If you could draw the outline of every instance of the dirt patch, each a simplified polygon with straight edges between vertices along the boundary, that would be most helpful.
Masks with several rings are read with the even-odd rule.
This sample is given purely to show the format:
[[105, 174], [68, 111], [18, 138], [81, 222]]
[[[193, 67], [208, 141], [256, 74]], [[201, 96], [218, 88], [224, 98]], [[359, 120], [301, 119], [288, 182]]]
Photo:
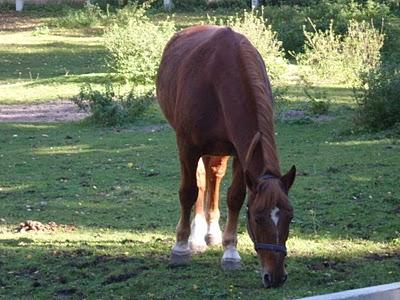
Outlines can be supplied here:
[[35, 18], [24, 14], [23, 12], [8, 11], [6, 12], [0, 12], [0, 31], [22, 31], [29, 30], [33, 28], [44, 24], [45, 20], [39, 18]]
[[383, 261], [389, 259], [400, 259], [400, 250], [398, 251], [391, 252], [385, 253], [372, 253], [365, 256], [364, 258], [369, 260], [378, 261]]
[[88, 113], [80, 110], [73, 102], [65, 100], [60, 100], [51, 102], [31, 105], [0, 105], [0, 122], [27, 122], [31, 123], [36, 122], [59, 122], [78, 121], [83, 119], [89, 115]]
[[40, 222], [31, 220], [27, 220], [27, 221], [20, 223], [16, 230], [18, 232], [25, 232], [29, 231], [38, 232], [52, 232], [62, 230], [60, 231], [68, 232], [76, 230], [76, 227], [74, 226], [59, 224], [54, 223], [56, 222], [50, 222], [46, 224], [44, 224]]
[[278, 118], [283, 121], [302, 121], [300, 120], [306, 121], [317, 122], [317, 123], [330, 121], [334, 119], [334, 117], [329, 115], [321, 115], [309, 116], [305, 111], [301, 110], [288, 110], [286, 111], [282, 111], [282, 112], [278, 114]]
[[126, 281], [138, 275], [144, 271], [149, 270], [149, 267], [145, 266], [143, 266], [139, 268], [132, 272], [128, 272], [119, 274], [113, 275], [108, 276], [103, 283], [103, 285], [105, 285], [122, 282]]

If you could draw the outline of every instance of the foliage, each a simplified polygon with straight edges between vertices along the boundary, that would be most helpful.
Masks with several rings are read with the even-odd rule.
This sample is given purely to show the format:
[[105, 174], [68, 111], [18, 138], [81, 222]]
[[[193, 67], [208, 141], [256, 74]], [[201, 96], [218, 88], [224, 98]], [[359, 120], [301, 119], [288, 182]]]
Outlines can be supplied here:
[[243, 15], [238, 15], [229, 17], [225, 20], [213, 18], [209, 18], [209, 23], [212, 23], [230, 27], [236, 31], [246, 36], [260, 53], [265, 62], [268, 73], [272, 81], [279, 79], [286, 70], [287, 66], [287, 62], [284, 57], [284, 53], [281, 42], [277, 38], [277, 33], [272, 30], [271, 25], [266, 25], [266, 21], [264, 18], [264, 11], [263, 9], [250, 12], [244, 11]]
[[277, 32], [277, 38], [282, 41], [282, 46], [286, 52], [300, 52], [303, 50], [304, 40], [304, 36], [302, 32], [302, 27], [304, 23], [305, 18], [304, 8], [296, 6], [291, 6], [286, 5], [282, 6], [265, 7], [264, 12], [265, 16], [271, 24], [273, 30]]
[[303, 31], [306, 38], [305, 52], [298, 54], [296, 58], [299, 64], [305, 66], [310, 66], [311, 70], [303, 69], [304, 74], [310, 78], [316, 76], [334, 82], [355, 84], [359, 82], [359, 77], [361, 73], [372, 69], [378, 66], [380, 57], [380, 50], [383, 45], [383, 34], [377, 31], [372, 24], [370, 25], [365, 22], [350, 21], [348, 27], [348, 31], [344, 36], [334, 33], [332, 21], [328, 31], [317, 30], [314, 26], [314, 32]]
[[373, 22], [375, 24], [379, 24], [391, 14], [390, 9], [387, 4], [371, 0], [363, 1], [349, 1], [339, 0], [335, 1], [325, 0], [321, 1], [305, 1], [300, 1], [303, 3], [287, 3], [290, 2], [301, 2], [299, 1], [280, 1], [282, 5], [265, 7], [265, 15], [271, 23], [273, 28], [278, 34], [278, 38], [282, 41], [284, 49], [289, 53], [294, 52], [298, 53], [304, 51], [304, 37], [302, 29], [304, 25], [308, 31], [313, 30], [312, 26], [307, 22], [307, 18], [312, 19], [316, 29], [324, 31], [329, 29], [331, 24], [331, 20], [334, 20], [333, 27], [333, 31], [337, 34], [345, 34], [350, 20]]
[[302, 76], [301, 79], [302, 89], [304, 94], [307, 98], [307, 108], [309, 112], [313, 115], [318, 115], [327, 114], [331, 105], [331, 101], [329, 100], [326, 92], [317, 91], [313, 86], [311, 82], [307, 81], [307, 79]]
[[35, 27], [34, 32], [33, 30], [32, 35], [37, 36], [44, 35], [48, 35], [50, 31], [49, 27], [45, 25], [43, 25]]
[[125, 8], [118, 13], [114, 24], [107, 31], [105, 35], [105, 46], [109, 52], [108, 63], [112, 70], [124, 80], [144, 84], [154, 84], [155, 77], [164, 47], [175, 31], [175, 26], [173, 22], [168, 19], [157, 24], [151, 21], [145, 14], [146, 11], [144, 6], [130, 6]]
[[82, 9], [74, 9], [70, 8], [66, 10], [66, 15], [50, 21], [48, 25], [52, 26], [68, 28], [75, 28], [92, 27], [101, 25], [107, 18], [108, 14], [103, 11], [98, 5], [87, 2]]
[[150, 93], [140, 96], [135, 95], [133, 90], [126, 94], [123, 94], [116, 92], [114, 86], [110, 83], [105, 86], [105, 91], [94, 90], [89, 84], [82, 87], [78, 96], [73, 99], [74, 103], [81, 109], [91, 112], [90, 118], [94, 123], [109, 126], [121, 125], [127, 123], [132, 123], [142, 116], [154, 98]]
[[361, 88], [357, 91], [356, 96], [358, 107], [358, 114], [356, 120], [358, 124], [373, 130], [380, 130], [389, 128], [400, 125], [400, 65], [392, 63], [390, 64], [384, 64], [379, 68], [363, 74]]

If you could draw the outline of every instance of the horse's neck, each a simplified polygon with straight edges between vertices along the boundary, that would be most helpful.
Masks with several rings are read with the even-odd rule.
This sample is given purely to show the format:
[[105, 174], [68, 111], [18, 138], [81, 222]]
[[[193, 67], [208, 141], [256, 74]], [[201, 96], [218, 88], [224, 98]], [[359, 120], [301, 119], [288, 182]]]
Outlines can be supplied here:
[[240, 146], [236, 148], [238, 158], [242, 165], [243, 169], [249, 173], [254, 178], [258, 178], [263, 175], [267, 174], [271, 174], [275, 176], [280, 177], [281, 176], [278, 157], [277, 156], [277, 152], [274, 141], [271, 141], [271, 145], [268, 147], [263, 147], [261, 139], [257, 144], [253, 152], [249, 154], [249, 149], [251, 141], [250, 142], [251, 138], [247, 138], [248, 142], [244, 143]]

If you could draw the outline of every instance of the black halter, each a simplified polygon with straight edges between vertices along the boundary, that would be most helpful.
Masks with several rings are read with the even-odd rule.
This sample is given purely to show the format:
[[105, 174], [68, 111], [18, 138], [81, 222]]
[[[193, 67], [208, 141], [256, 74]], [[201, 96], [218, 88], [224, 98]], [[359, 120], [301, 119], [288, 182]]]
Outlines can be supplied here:
[[[284, 245], [274, 244], [264, 243], [260, 243], [256, 241], [255, 236], [251, 228], [249, 223], [250, 219], [250, 213], [247, 204], [247, 229], [250, 237], [254, 244], [255, 251], [260, 250], [265, 250], [282, 253], [286, 256], [287, 254], [287, 250], [285, 246]], [[263, 180], [274, 179], [278, 178], [278, 177], [270, 173], [266, 173], [266, 174], [259, 177], [259, 180]]]

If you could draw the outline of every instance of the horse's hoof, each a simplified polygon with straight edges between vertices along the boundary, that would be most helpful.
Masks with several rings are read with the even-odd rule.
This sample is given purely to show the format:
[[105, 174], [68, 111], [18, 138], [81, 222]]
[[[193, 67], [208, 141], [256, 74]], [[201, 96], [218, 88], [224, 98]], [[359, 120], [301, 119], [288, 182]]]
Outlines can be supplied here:
[[219, 245], [222, 243], [222, 239], [221, 235], [215, 235], [207, 234], [206, 237], [206, 242], [208, 246], [212, 246]]
[[208, 246], [207, 245], [206, 243], [202, 244], [200, 244], [190, 243], [190, 248], [193, 253], [201, 253], [206, 251]]
[[237, 259], [222, 259], [221, 262], [221, 266], [223, 270], [236, 270], [241, 268], [241, 261]]
[[172, 267], [174, 267], [186, 265], [190, 263], [191, 259], [191, 253], [190, 251], [188, 252], [172, 252], [171, 254], [169, 266]]

